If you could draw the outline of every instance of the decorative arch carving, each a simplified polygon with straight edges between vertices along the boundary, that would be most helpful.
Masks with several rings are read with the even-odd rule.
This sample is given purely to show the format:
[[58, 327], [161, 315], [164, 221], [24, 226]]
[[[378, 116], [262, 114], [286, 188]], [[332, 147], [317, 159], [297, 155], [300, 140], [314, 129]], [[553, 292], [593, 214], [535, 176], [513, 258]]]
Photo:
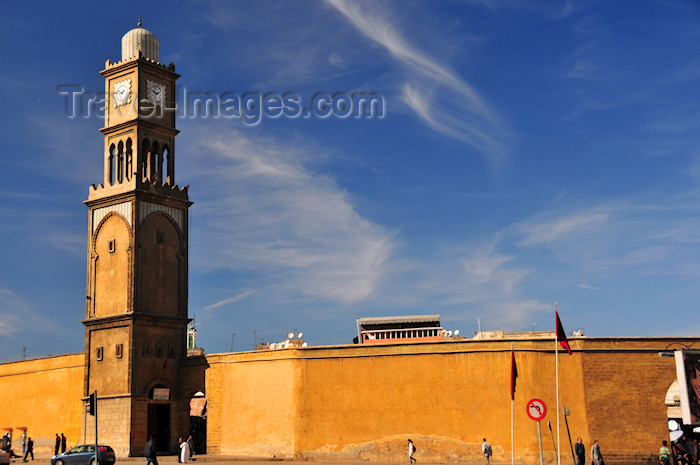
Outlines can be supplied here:
[[115, 211], [111, 211], [105, 215], [94, 229], [94, 233], [92, 235], [91, 247], [91, 251], [94, 255], [95, 251], [95, 246], [98, 235], [108, 218], [115, 217], [121, 220], [125, 225], [129, 232], [129, 250], [132, 246], [131, 235], [131, 226], [130, 221], [126, 219], [123, 215]]
[[152, 389], [161, 387], [170, 389], [172, 395], [173, 388], [172, 384], [168, 379], [161, 377], [153, 377], [147, 381], [143, 386], [143, 390], [138, 394], [147, 395], [150, 401], [152, 397]]
[[139, 312], [150, 314], [168, 316], [182, 316], [186, 294], [184, 279], [186, 271], [186, 257], [183, 251], [185, 246], [183, 235], [176, 223], [170, 216], [160, 210], [147, 215], [139, 225], [137, 241], [138, 248], [139, 286], [138, 292]]
[[161, 215], [170, 222], [177, 232], [179, 241], [181, 245], [180, 249], [184, 252], [184, 235], [180, 227], [179, 222], [172, 217], [166, 210], [156, 209], [142, 217], [140, 221], [141, 225], [145, 224], [149, 219], [158, 215]]
[[133, 258], [132, 249], [132, 231], [128, 221], [119, 213], [112, 211], [105, 215], [99, 223], [92, 234], [88, 289], [88, 301], [87, 318], [99, 317], [125, 313], [132, 309], [131, 286], [132, 279], [131, 266]]

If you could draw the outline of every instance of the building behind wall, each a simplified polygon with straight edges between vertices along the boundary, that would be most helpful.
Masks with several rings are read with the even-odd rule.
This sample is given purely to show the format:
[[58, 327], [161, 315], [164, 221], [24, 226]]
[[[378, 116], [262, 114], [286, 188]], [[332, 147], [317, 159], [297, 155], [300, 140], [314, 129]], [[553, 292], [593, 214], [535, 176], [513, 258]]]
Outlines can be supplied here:
[[357, 336], [354, 340], [361, 344], [383, 344], [388, 342], [431, 341], [439, 341], [446, 335], [441, 325], [439, 315], [412, 315], [410, 316], [371, 317], [357, 318]]

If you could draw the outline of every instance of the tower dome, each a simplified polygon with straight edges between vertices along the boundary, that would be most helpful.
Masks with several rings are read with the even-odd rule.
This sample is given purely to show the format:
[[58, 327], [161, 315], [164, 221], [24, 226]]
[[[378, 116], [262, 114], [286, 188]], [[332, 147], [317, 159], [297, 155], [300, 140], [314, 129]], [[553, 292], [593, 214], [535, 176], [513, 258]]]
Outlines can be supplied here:
[[154, 61], [159, 62], [159, 40], [153, 33], [141, 27], [141, 22], [139, 17], [138, 27], [127, 32], [122, 38], [122, 61], [138, 55], [139, 49], [143, 56]]

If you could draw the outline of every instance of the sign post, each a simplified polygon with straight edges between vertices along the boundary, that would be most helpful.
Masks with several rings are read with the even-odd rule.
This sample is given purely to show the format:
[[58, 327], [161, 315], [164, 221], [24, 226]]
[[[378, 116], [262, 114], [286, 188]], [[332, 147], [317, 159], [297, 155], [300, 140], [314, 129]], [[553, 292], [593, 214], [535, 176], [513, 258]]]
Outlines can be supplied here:
[[568, 416], [570, 416], [570, 411], [566, 406], [562, 406], [562, 410], [565, 420], [567, 431], [568, 436], [570, 444], [571, 452], [572, 454], [573, 464], [576, 465], [576, 460], [573, 447], [572, 440], [568, 423]]
[[89, 408], [88, 413], [95, 417], [95, 457], [94, 461], [95, 465], [99, 464], [98, 459], [98, 432], [97, 417], [97, 391], [95, 390], [89, 397]]
[[540, 422], [546, 415], [547, 410], [545, 404], [541, 399], [534, 398], [527, 402], [526, 410], [529, 417], [537, 423], [537, 432], [539, 449], [540, 461], [540, 465], [544, 465], [543, 456], [541, 436], [541, 431]]

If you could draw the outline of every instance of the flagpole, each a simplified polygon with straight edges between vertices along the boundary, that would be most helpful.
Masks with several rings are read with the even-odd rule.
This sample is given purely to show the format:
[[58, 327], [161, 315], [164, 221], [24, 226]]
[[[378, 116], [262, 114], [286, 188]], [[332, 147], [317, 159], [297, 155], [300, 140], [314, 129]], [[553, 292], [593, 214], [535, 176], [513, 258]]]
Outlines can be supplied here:
[[[556, 389], [556, 414], [557, 436], [557, 464], [561, 465], [560, 448], [560, 431], [559, 408], [559, 379], [558, 356], [558, 348], [559, 344], [558, 337], [558, 330], [555, 330], [555, 351]], [[555, 316], [557, 313], [557, 304], [555, 301]]]
[[[511, 416], [511, 464], [514, 465], [514, 422], [513, 418], [514, 405], [513, 407], [514, 402], [513, 395], [511, 395], [511, 412], [510, 410]], [[511, 366], [511, 389], [512, 387], [513, 367]], [[513, 354], [513, 344], [511, 341], [511, 354]], [[513, 361], [511, 359], [511, 365], [512, 365]]]

